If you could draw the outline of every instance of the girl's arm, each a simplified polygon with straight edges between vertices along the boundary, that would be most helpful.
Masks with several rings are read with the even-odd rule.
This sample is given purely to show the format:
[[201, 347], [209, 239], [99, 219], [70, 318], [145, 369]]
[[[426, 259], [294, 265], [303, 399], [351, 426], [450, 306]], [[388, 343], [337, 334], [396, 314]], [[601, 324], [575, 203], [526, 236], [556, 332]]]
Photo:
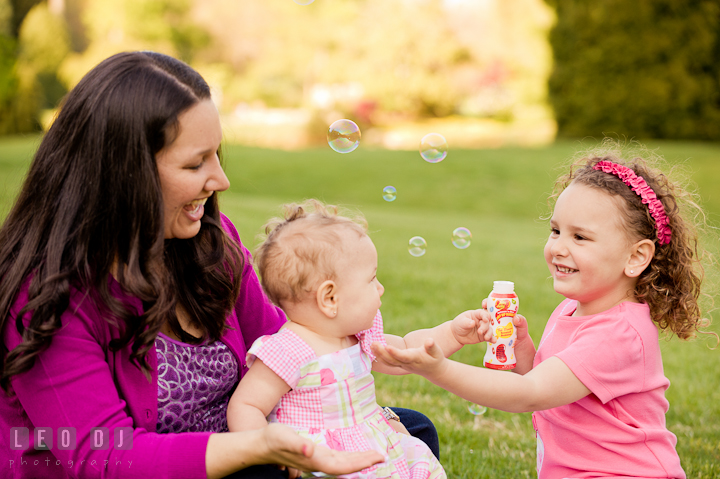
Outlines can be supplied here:
[[[412, 331], [403, 337], [388, 334], [384, 334], [387, 344], [397, 349], [407, 349], [421, 347], [426, 339], [431, 338], [443, 353], [445, 357], [449, 357], [467, 344], [473, 344], [489, 340], [491, 335], [488, 322], [485, 318], [489, 313], [483, 309], [464, 311], [452, 320], [441, 324], [433, 328]], [[407, 374], [408, 370], [383, 362], [384, 357], [378, 356], [380, 360], [373, 363], [373, 371], [396, 375]]]
[[386, 363], [423, 376], [435, 384], [462, 398], [481, 405], [509, 412], [525, 412], [542, 410], [569, 404], [590, 394], [590, 390], [581, 382], [563, 361], [556, 357], [551, 357], [523, 375], [471, 366], [444, 358], [443, 352], [432, 339], [427, 339], [422, 347], [402, 350], [389, 345], [384, 347], [376, 343], [373, 347], [373, 352]]
[[332, 450], [321, 446], [316, 446], [309, 440], [301, 437], [286, 425], [272, 424], [259, 430], [211, 434], [208, 441], [205, 460], [208, 479], [219, 479], [240, 469], [259, 464], [284, 464], [295, 469], [309, 471], [322, 471], [334, 476], [358, 471], [384, 460], [382, 455], [375, 451], [354, 452], [352, 453]]
[[290, 390], [290, 386], [259, 359], [255, 359], [248, 372], [239, 383], [228, 404], [227, 413], [228, 427], [230, 432], [259, 429], [267, 426], [267, 417], [283, 395]]
[[517, 331], [517, 337], [514, 350], [517, 363], [515, 368], [512, 371], [517, 374], [524, 375], [533, 369], [533, 364], [536, 352], [534, 344], [529, 334], [527, 321], [524, 316], [518, 314], [512, 321]]

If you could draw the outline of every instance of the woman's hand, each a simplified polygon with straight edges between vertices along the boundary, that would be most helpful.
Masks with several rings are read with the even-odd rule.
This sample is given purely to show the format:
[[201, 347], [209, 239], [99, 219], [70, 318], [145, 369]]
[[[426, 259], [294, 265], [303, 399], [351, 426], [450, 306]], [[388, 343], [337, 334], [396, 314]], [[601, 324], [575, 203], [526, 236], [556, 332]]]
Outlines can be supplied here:
[[294, 468], [289, 467], [291, 468], [287, 468], [288, 472], [288, 479], [296, 479], [301, 477], [302, 473], [303, 472], [299, 470]]
[[287, 426], [279, 424], [269, 424], [263, 431], [262, 438], [266, 446], [268, 458], [260, 463], [274, 463], [286, 465], [291, 469], [295, 469], [303, 471], [321, 471], [331, 475], [346, 474], [362, 470], [384, 460], [383, 456], [375, 451], [351, 452], [337, 451], [321, 446], [316, 445], [311, 441], [300, 436]]
[[385, 363], [394, 366], [399, 367], [409, 372], [421, 375], [429, 379], [441, 375], [444, 368], [447, 363], [445, 356], [441, 348], [435, 342], [432, 338], [427, 338], [424, 342], [423, 346], [415, 348], [399, 349], [389, 345], [383, 346], [376, 342], [372, 344], [372, 349], [374, 354]]
[[280, 424], [271, 424], [260, 429], [246, 431], [211, 434], [208, 441], [205, 461], [208, 479], [218, 479], [250, 466], [262, 464], [278, 464], [301, 471], [321, 471], [332, 476], [356, 472], [384, 461], [383, 455], [376, 451], [348, 452], [331, 450], [326, 447], [316, 445], [308, 439], [302, 437], [286, 425]]
[[409, 436], [411, 435], [410, 433], [404, 425], [398, 420], [390, 420], [388, 422], [393, 430], [396, 432], [404, 434]]

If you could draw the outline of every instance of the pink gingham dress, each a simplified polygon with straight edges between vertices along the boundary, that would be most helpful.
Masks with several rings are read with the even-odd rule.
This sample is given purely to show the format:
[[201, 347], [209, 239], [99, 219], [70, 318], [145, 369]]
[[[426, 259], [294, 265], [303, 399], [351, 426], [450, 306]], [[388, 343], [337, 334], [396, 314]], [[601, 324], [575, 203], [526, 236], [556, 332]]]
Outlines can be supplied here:
[[[370, 349], [372, 342], [385, 343], [382, 318], [378, 310], [371, 329], [357, 333], [358, 343], [348, 348], [317, 357], [311, 347], [292, 331], [285, 327], [275, 334], [258, 338], [248, 352], [247, 361], [249, 367], [257, 357], [292, 388], [280, 400], [268, 417], [268, 422], [279, 422], [291, 426], [301, 435], [329, 448], [346, 451], [376, 450], [388, 458], [385, 462], [352, 474], [337, 476], [344, 478], [370, 479], [381, 478], [425, 479], [446, 478], [444, 470], [425, 443], [414, 437], [395, 432], [384, 417], [376, 401], [373, 377], [371, 373], [372, 362], [375, 358]], [[310, 473], [302, 477], [316, 477]]]

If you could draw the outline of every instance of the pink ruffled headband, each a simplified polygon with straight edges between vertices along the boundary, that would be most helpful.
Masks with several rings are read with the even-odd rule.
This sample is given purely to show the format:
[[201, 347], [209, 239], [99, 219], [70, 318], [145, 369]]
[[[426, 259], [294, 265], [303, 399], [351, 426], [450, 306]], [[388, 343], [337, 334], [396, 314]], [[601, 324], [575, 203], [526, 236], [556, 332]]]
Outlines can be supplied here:
[[671, 231], [668, 220], [663, 206], [661, 202], [657, 197], [655, 193], [642, 177], [637, 176], [632, 169], [609, 161], [601, 161], [593, 166], [593, 169], [602, 171], [618, 177], [636, 193], [641, 199], [642, 203], [647, 205], [650, 212], [655, 221], [657, 232], [658, 241], [661, 245], [668, 244], [671, 238]]

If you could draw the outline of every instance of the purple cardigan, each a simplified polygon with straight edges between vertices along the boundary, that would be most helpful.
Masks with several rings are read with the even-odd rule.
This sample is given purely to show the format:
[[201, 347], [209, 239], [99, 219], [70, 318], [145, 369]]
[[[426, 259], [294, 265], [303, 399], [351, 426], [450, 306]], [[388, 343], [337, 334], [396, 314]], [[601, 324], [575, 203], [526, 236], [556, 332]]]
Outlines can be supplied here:
[[[0, 391], [0, 476], [20, 478], [96, 478], [206, 478], [205, 454], [209, 433], [156, 434], [158, 392], [155, 347], [151, 348], [148, 359], [153, 370], [149, 381], [129, 360], [130, 346], [114, 352], [107, 346], [112, 339], [119, 337], [119, 331], [103, 319], [99, 311], [84, 291], [71, 290], [70, 304], [61, 319], [63, 325], [53, 338], [49, 348], [38, 356], [32, 369], [11, 379], [11, 385], [16, 395], [10, 397]], [[251, 265], [249, 252], [242, 246], [247, 258], [237, 304], [227, 319], [229, 326], [221, 339], [232, 350], [241, 366], [240, 377], [248, 370], [245, 364], [246, 351], [259, 336], [276, 332], [286, 320], [283, 312], [269, 302]], [[132, 448], [126, 450], [114, 447], [113, 434], [118, 427], [132, 428]], [[58, 428], [76, 428], [76, 448], [67, 450], [59, 449]], [[91, 428], [108, 427], [109, 439], [107, 449], [93, 449]], [[46, 444], [52, 439], [50, 451], [34, 450], [33, 436], [35, 427], [52, 429], [52, 434], [44, 434]], [[5, 345], [11, 350], [22, 340], [11, 320], [2, 333]], [[114, 280], [110, 288], [114, 295], [141, 311], [141, 302], [124, 294]], [[13, 318], [27, 302], [27, 283], [10, 311]], [[29, 429], [29, 448], [25, 450], [10, 449], [17, 444], [22, 445], [22, 432], [10, 428], [23, 427]], [[236, 241], [240, 242], [235, 226], [223, 215], [223, 226]], [[98, 434], [97, 444], [103, 444]]]

